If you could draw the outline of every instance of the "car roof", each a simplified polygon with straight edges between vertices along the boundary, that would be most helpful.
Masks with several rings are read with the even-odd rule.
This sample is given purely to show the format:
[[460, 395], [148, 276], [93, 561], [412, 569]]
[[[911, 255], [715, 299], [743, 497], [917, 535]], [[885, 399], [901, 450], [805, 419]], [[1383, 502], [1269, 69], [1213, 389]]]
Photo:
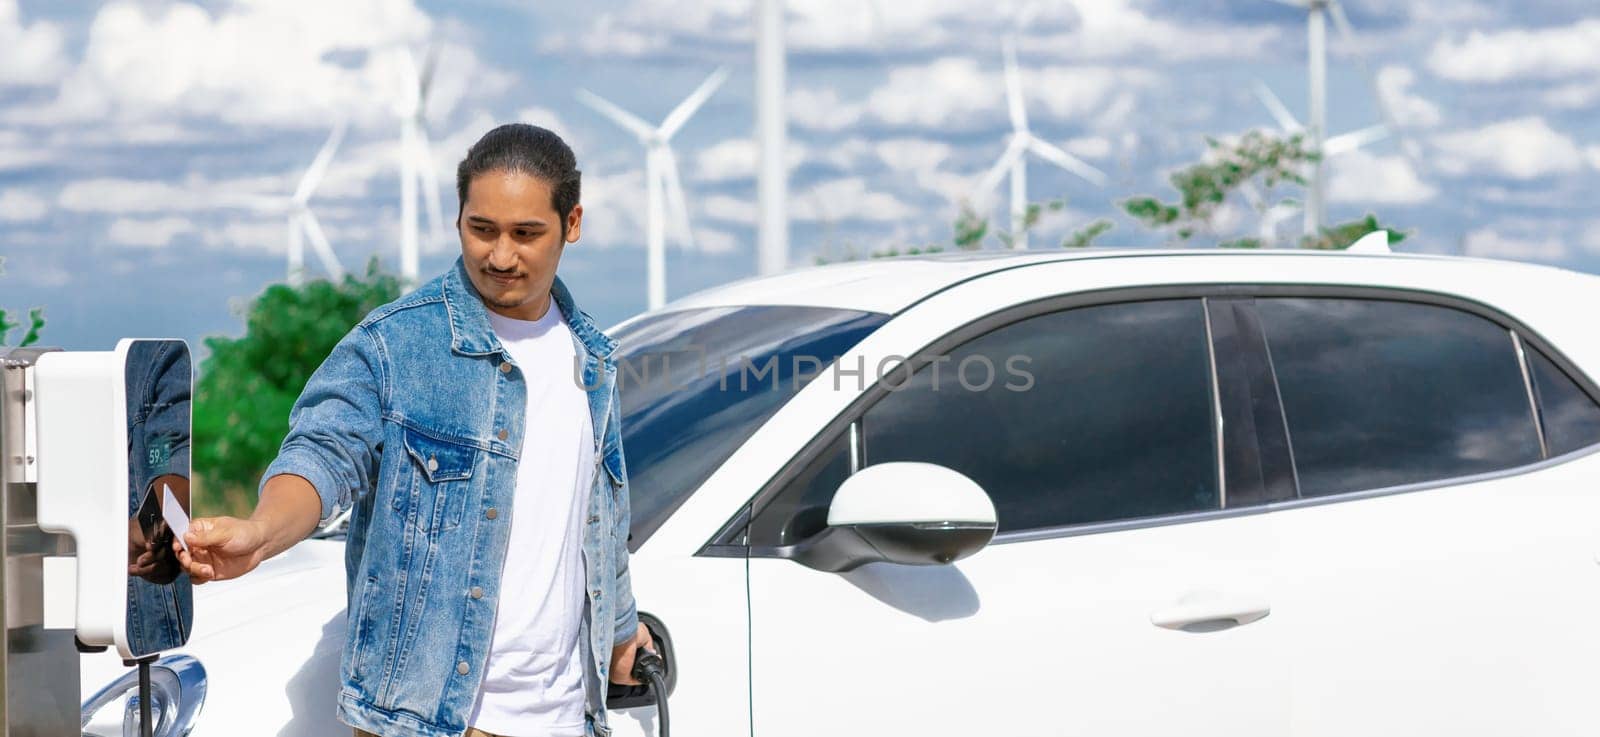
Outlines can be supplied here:
[[1423, 254], [1381, 254], [1291, 249], [1136, 249], [1092, 248], [1067, 251], [969, 251], [876, 258], [797, 269], [778, 274], [745, 278], [698, 292], [667, 303], [660, 311], [751, 305], [784, 305], [826, 307], [893, 314], [942, 289], [989, 273], [1037, 264], [1079, 260], [1142, 258], [1179, 259], [1288, 259], [1310, 267], [1312, 259], [1436, 260], [1457, 263], [1480, 263], [1491, 269], [1509, 266], [1549, 269], [1526, 264], [1464, 257]]

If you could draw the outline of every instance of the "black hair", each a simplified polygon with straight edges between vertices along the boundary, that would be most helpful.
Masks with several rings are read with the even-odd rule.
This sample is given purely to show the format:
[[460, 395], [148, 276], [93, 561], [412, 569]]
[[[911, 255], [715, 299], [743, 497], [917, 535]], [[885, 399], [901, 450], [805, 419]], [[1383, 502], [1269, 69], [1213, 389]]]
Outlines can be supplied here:
[[457, 169], [458, 219], [464, 206], [471, 180], [484, 173], [499, 171], [522, 173], [545, 181], [551, 188], [553, 206], [560, 219], [561, 234], [564, 241], [568, 228], [568, 216], [579, 201], [581, 173], [576, 167], [576, 155], [559, 135], [548, 129], [524, 123], [512, 123], [499, 126], [489, 131], [470, 147]]

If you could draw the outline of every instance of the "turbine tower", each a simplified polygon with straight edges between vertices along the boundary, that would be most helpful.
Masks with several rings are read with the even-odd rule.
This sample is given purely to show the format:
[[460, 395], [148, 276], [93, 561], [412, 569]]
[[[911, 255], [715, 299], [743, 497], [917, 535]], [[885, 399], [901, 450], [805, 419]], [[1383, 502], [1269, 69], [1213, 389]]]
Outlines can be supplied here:
[[430, 47], [420, 70], [410, 49], [402, 47], [400, 57], [402, 93], [395, 106], [401, 125], [399, 149], [401, 232], [399, 267], [402, 284], [411, 288], [418, 283], [419, 259], [419, 239], [418, 206], [419, 192], [428, 220], [427, 240], [431, 251], [445, 241], [437, 174], [431, 150], [426, 119], [428, 97], [437, 61], [437, 49]]
[[[1307, 235], [1317, 235], [1326, 220], [1326, 178], [1323, 159], [1353, 149], [1399, 130], [1396, 120], [1364, 59], [1357, 58], [1370, 84], [1384, 124], [1332, 138], [1327, 137], [1326, 102], [1326, 22], [1331, 17], [1344, 42], [1356, 49], [1354, 32], [1339, 0], [1273, 0], [1279, 3], [1307, 11], [1308, 55], [1308, 119], [1304, 127], [1289, 113], [1287, 107], [1263, 86], [1258, 85], [1256, 92], [1282, 127], [1289, 132], [1305, 129], [1310, 149], [1323, 153], [1322, 159], [1312, 162], [1306, 201], [1304, 230]], [[1417, 157], [1409, 142], [1402, 139], [1402, 151], [1415, 162]]]
[[975, 198], [984, 200], [1008, 172], [1010, 176], [1010, 191], [1012, 248], [1023, 249], [1028, 247], [1027, 235], [1024, 228], [1028, 200], [1026, 176], [1026, 154], [1030, 152], [1098, 186], [1104, 186], [1106, 179], [1104, 173], [1060, 148], [1035, 136], [1029, 129], [1013, 39], [1007, 39], [1004, 44], [1006, 91], [1010, 118], [1013, 129], [1008, 145], [996, 163], [981, 179], [975, 191]]
[[305, 242], [309, 240], [326, 274], [335, 281], [342, 280], [345, 273], [308, 203], [310, 198], [326, 172], [346, 130], [346, 122], [340, 121], [335, 126], [300, 179], [293, 193], [286, 197], [250, 198], [257, 210], [286, 214], [288, 239], [287, 256], [287, 282], [294, 287], [303, 284], [305, 275], [304, 254]]
[[672, 223], [683, 246], [693, 248], [692, 229], [674, 154], [670, 147], [670, 140], [728, 77], [727, 68], [718, 68], [655, 127], [611, 102], [587, 90], [576, 93], [580, 101], [635, 135], [646, 151], [647, 217], [647, 302], [649, 310], [659, 308], [665, 303], [664, 261], [667, 207], [671, 208]]

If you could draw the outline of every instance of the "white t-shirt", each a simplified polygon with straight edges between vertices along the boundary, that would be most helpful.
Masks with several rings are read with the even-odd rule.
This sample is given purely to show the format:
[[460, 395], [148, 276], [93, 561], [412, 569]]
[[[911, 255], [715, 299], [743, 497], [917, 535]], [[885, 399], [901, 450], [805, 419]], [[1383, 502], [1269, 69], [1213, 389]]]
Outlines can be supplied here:
[[581, 536], [594, 469], [593, 433], [585, 390], [573, 379], [575, 349], [565, 318], [553, 301], [544, 316], [535, 321], [517, 320], [489, 312], [490, 324], [525, 379], [527, 394], [525, 428], [510, 519], [510, 538], [502, 572], [493, 635], [481, 687], [468, 724], [485, 731], [503, 734], [582, 737], [585, 730], [584, 649], [579, 639], [586, 602]]

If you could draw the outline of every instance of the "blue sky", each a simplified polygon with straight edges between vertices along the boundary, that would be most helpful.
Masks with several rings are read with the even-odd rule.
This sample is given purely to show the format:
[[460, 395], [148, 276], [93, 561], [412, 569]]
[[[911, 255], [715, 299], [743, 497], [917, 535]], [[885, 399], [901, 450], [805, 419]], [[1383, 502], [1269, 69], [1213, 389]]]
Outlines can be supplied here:
[[[237, 335], [243, 303], [286, 271], [284, 219], [240, 206], [248, 198], [288, 193], [337, 119], [352, 127], [312, 205], [346, 268], [358, 269], [374, 255], [392, 266], [398, 240], [397, 47], [439, 45], [438, 78], [428, 112], [444, 210], [454, 213], [453, 169], [468, 144], [495, 123], [526, 120], [553, 127], [573, 143], [585, 174], [585, 237], [565, 254], [560, 270], [589, 312], [608, 325], [644, 308], [643, 153], [631, 136], [576, 101], [574, 91], [588, 87], [648, 120], [658, 120], [719, 64], [733, 76], [673, 141], [694, 219], [695, 250], [668, 244], [668, 298], [755, 272], [751, 0], [594, 0], [584, 3], [398, 0], [0, 1], [0, 207], [0, 306], [47, 308], [46, 342], [78, 349], [109, 348], [118, 337]], [[1305, 14], [1268, 0], [789, 0], [792, 259], [946, 241], [958, 204], [1006, 144], [1000, 40], [1015, 33], [1034, 131], [1107, 171], [1111, 182], [1100, 189], [1037, 160], [1029, 169], [1033, 198], [1068, 197], [1070, 207], [1046, 220], [1034, 245], [1045, 247], [1097, 217], [1117, 222], [1104, 245], [1159, 245], [1164, 241], [1116, 214], [1116, 203], [1136, 193], [1168, 194], [1166, 172], [1201, 155], [1205, 137], [1273, 125], [1249, 87], [1264, 81], [1299, 115], [1305, 110]], [[1537, 261], [1600, 273], [1600, 223], [1588, 200], [1600, 181], [1600, 12], [1589, 2], [1485, 0], [1345, 1], [1359, 38], [1352, 46], [1330, 31], [1330, 130], [1335, 134], [1379, 123], [1373, 90], [1356, 59], [1364, 58], [1421, 156], [1414, 166], [1391, 139], [1329, 161], [1332, 220], [1372, 213], [1414, 232], [1404, 249]], [[1254, 233], [1257, 217], [1240, 201], [1217, 218], [1218, 234]], [[425, 277], [446, 268], [459, 248], [452, 239], [422, 254]]]

